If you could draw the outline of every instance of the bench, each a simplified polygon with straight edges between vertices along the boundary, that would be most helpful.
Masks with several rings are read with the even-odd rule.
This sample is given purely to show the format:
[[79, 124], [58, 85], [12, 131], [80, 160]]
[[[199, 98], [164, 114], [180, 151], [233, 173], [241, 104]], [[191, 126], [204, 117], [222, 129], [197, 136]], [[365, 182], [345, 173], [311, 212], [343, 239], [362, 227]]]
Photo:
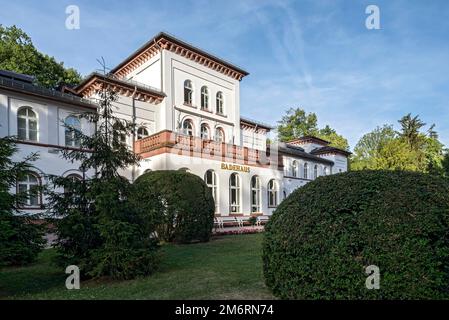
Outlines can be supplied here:
[[267, 221], [268, 223], [269, 217], [267, 216], [258, 216], [256, 222], [256, 226], [260, 226], [266, 223]]
[[215, 217], [214, 220], [214, 226], [215, 230], [220, 229], [224, 229], [224, 222], [222, 218], [220, 217]]
[[239, 228], [242, 228], [244, 225], [243, 219], [239, 217], [234, 217], [235, 220]]

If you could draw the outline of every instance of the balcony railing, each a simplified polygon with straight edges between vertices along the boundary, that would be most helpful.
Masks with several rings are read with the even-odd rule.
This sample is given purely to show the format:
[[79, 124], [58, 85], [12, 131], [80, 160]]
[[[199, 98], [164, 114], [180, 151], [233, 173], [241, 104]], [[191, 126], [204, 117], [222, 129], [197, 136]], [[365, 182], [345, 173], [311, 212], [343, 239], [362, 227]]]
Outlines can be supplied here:
[[135, 152], [143, 158], [147, 158], [160, 153], [160, 148], [166, 148], [165, 152], [197, 157], [207, 158], [225, 162], [227, 161], [240, 164], [249, 165], [262, 165], [269, 166], [269, 158], [264, 151], [211, 140], [204, 140], [200, 138], [181, 134], [166, 130], [136, 141], [135, 144]]

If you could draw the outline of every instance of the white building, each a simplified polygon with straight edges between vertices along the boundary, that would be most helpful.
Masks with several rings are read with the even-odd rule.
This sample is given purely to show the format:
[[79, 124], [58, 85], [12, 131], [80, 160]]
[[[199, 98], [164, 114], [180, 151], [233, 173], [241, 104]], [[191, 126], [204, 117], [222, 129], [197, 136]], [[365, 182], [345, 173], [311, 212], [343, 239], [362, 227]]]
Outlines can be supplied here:
[[[62, 148], [77, 148], [77, 142], [65, 133], [64, 121], [78, 126], [85, 132], [93, 132], [93, 128], [76, 118], [73, 113], [96, 108], [96, 91], [102, 83], [118, 91], [117, 112], [123, 119], [134, 121], [139, 128], [137, 135], [126, 137], [127, 144], [142, 157], [139, 166], [122, 173], [132, 181], [147, 170], [186, 170], [203, 178], [211, 188], [216, 202], [216, 216], [233, 218], [237, 216], [245, 218], [255, 215], [270, 215], [280, 202], [292, 191], [319, 176], [346, 171], [348, 152], [328, 146], [329, 142], [313, 137], [306, 137], [278, 146], [267, 146], [266, 141], [270, 126], [240, 116], [240, 82], [248, 73], [240, 68], [165, 33], [159, 33], [116, 67], [106, 76], [96, 73], [89, 75], [80, 85], [73, 89], [65, 88], [60, 91], [46, 90], [33, 85], [29, 77], [8, 72], [0, 72], [0, 136], [18, 136], [20, 151], [17, 157], [21, 158], [33, 152], [39, 152], [41, 158], [34, 163], [35, 171], [19, 184], [19, 189], [32, 188], [33, 184], [46, 183], [43, 175], [48, 174], [81, 176], [77, 164], [66, 163], [56, 151]], [[39, 212], [45, 199], [39, 197], [30, 200], [27, 210]]]

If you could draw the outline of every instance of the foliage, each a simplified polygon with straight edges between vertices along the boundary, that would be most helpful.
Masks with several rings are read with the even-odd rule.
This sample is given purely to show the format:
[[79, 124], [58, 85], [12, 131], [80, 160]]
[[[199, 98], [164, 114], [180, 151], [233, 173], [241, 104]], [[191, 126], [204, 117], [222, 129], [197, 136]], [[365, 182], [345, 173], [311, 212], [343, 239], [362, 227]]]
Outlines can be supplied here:
[[65, 84], [73, 86], [80, 83], [81, 77], [78, 72], [71, 68], [66, 69], [62, 62], [57, 62], [55, 58], [41, 53], [35, 48], [30, 37], [23, 31], [15, 26], [5, 27], [0, 24], [0, 70], [2, 69], [35, 76], [38, 84], [50, 88], [54, 88], [61, 84]]
[[257, 221], [257, 217], [255, 216], [251, 216], [248, 220], [249, 223], [251, 223], [249, 224], [253, 226], [256, 225]]
[[25, 173], [31, 169], [31, 162], [37, 159], [37, 154], [33, 154], [27, 157], [21, 162], [15, 162], [11, 159], [17, 150], [14, 140], [8, 137], [0, 138], [0, 266], [11, 265], [21, 265], [32, 262], [35, 260], [44, 243], [43, 236], [43, 227], [33, 223], [33, 216], [24, 214], [20, 212], [20, 206], [30, 194], [12, 193], [11, 189], [16, 187], [17, 182]]
[[[264, 272], [267, 284], [276, 296], [287, 299], [432, 299], [449, 298], [448, 284], [449, 278], [449, 235], [447, 231], [449, 223], [449, 182], [440, 177], [415, 172], [366, 170], [350, 172], [319, 178], [292, 193], [278, 208], [266, 226], [263, 250]], [[373, 264], [380, 268], [380, 290], [367, 290], [365, 268]]]
[[345, 150], [349, 149], [348, 141], [334, 130], [327, 125], [320, 130], [317, 125], [317, 117], [315, 113], [306, 113], [303, 109], [297, 108], [290, 108], [278, 123], [277, 132], [278, 130], [278, 138], [280, 141], [285, 142], [309, 135], [314, 136], [329, 141], [331, 146]]
[[445, 177], [449, 178], [449, 152], [446, 152], [446, 153], [442, 162], [442, 166], [443, 174]]
[[212, 232], [215, 206], [211, 192], [203, 180], [197, 176], [187, 172], [167, 170], [169, 171], [152, 171], [144, 174], [135, 181], [135, 189], [132, 195], [133, 201], [136, 207], [152, 216], [156, 214], [155, 209], [160, 212], [158, 220], [162, 222], [158, 230], [158, 234], [161, 239], [165, 241], [172, 241], [182, 243], [188, 243], [194, 241], [209, 241]]
[[371, 132], [364, 135], [359, 141], [354, 149], [354, 156], [351, 162], [351, 170], [358, 170], [369, 169], [378, 170], [407, 170], [431, 173], [436, 174], [443, 174], [444, 145], [438, 139], [438, 135], [434, 129], [434, 124], [425, 132], [419, 131], [426, 125], [417, 116], [413, 117], [409, 114], [400, 119], [401, 130], [397, 133], [391, 125], [385, 125], [377, 128]]
[[154, 225], [151, 221], [151, 217], [134, 210], [130, 204], [129, 197], [132, 186], [127, 180], [119, 175], [119, 171], [138, 164], [138, 158], [120, 138], [130, 134], [134, 128], [132, 123], [115, 117], [112, 108], [117, 98], [116, 93], [105, 87], [96, 92], [100, 95], [98, 111], [81, 113], [77, 116], [95, 125], [97, 131], [92, 135], [86, 135], [69, 126], [65, 126], [80, 142], [80, 149], [63, 150], [62, 155], [66, 160], [80, 164], [80, 171], [88, 173], [82, 180], [65, 177], [51, 176], [53, 188], [48, 195], [50, 208], [55, 216], [54, 220], [57, 227], [58, 242], [57, 244], [59, 264], [65, 266], [72, 264], [78, 265], [83, 275], [96, 277], [107, 276], [118, 279], [127, 279], [152, 273], [157, 267], [159, 261], [157, 252], [158, 244], [154, 236]]

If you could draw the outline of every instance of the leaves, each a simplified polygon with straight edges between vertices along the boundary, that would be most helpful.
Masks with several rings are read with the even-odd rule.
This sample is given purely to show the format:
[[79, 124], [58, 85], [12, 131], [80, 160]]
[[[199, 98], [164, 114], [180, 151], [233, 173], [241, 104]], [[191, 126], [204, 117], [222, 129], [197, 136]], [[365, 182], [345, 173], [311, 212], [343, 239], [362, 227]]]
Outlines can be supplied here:
[[303, 109], [297, 108], [290, 108], [278, 123], [277, 132], [278, 130], [278, 139], [283, 142], [290, 141], [305, 136], [311, 135], [329, 141], [331, 146], [343, 149], [348, 151], [349, 147], [347, 140], [333, 129], [328, 125], [321, 129], [318, 128], [317, 123], [317, 117], [315, 113], [306, 113]]
[[354, 149], [354, 155], [351, 161], [351, 170], [373, 169], [380, 170], [406, 170], [424, 172], [436, 174], [443, 174], [444, 145], [438, 141], [438, 135], [434, 129], [434, 124], [429, 128], [426, 133], [419, 131], [426, 125], [417, 116], [413, 117], [409, 114], [400, 119], [401, 131], [395, 132], [392, 125], [385, 125], [377, 128], [371, 132], [364, 135], [359, 141]]
[[[286, 299], [449, 299], [447, 288], [449, 278], [449, 232], [449, 182], [443, 178], [421, 173], [397, 171], [375, 171], [365, 170], [321, 177], [296, 190], [282, 202], [266, 226], [263, 248], [264, 273], [267, 284], [276, 296]], [[380, 269], [380, 290], [367, 290], [365, 286], [365, 267], [376, 264]], [[407, 142], [401, 142], [407, 147]]]
[[158, 265], [158, 240], [153, 236], [155, 229], [154, 217], [142, 214], [129, 201], [132, 186], [128, 180], [120, 175], [120, 170], [138, 165], [139, 157], [121, 140], [121, 136], [130, 136], [135, 129], [133, 123], [116, 117], [113, 111], [117, 97], [116, 93], [108, 88], [102, 88], [96, 93], [100, 97], [98, 111], [81, 113], [76, 116], [86, 120], [97, 129], [91, 136], [65, 124], [65, 128], [80, 141], [80, 149], [66, 149], [60, 155], [69, 162], [78, 163], [85, 176], [81, 179], [54, 176], [50, 177], [53, 189], [48, 191], [49, 206], [57, 228], [58, 241], [57, 245], [58, 253], [57, 260], [62, 267], [71, 264], [79, 266], [83, 276], [94, 277], [108, 276], [117, 279], [128, 279], [153, 273]]
[[37, 159], [37, 154], [32, 154], [28, 156], [23, 160], [15, 163], [12, 159], [13, 155], [17, 152], [17, 148], [12, 138], [8, 137], [4, 137], [0, 139], [0, 266], [5, 265], [18, 265], [33, 262], [42, 248], [44, 243], [43, 237], [43, 226], [33, 224], [33, 217], [20, 212], [19, 206], [30, 195], [12, 192], [16, 187], [17, 181], [31, 169], [31, 162]]
[[62, 62], [57, 62], [54, 58], [39, 52], [34, 46], [30, 37], [23, 31], [15, 26], [5, 27], [0, 24], [0, 69], [12, 71], [29, 75], [35, 76], [38, 84], [48, 88], [55, 88], [63, 83], [71, 86], [79, 84], [81, 80], [80, 74], [72, 68], [66, 69]]

